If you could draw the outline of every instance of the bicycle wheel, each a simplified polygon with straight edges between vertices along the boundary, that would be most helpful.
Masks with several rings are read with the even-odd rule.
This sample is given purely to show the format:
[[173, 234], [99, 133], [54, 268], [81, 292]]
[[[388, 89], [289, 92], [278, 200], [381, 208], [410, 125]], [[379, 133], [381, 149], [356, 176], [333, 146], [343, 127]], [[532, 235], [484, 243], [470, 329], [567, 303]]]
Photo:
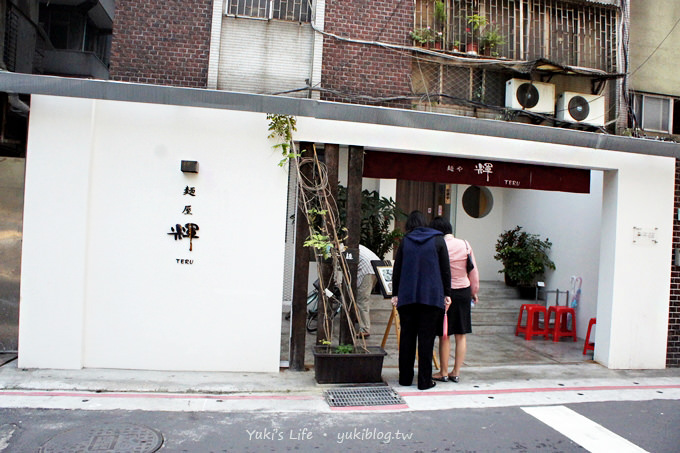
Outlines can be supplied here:
[[318, 327], [317, 325], [318, 315], [315, 311], [314, 313], [308, 313], [306, 328], [309, 333], [313, 333], [317, 331]]

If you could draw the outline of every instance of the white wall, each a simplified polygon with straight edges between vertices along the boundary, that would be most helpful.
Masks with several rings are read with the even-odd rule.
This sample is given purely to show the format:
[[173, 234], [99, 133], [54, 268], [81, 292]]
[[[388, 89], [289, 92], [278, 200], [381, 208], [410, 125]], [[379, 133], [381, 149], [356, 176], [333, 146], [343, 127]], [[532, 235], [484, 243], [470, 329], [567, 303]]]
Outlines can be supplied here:
[[465, 213], [462, 204], [462, 197], [465, 190], [471, 186], [465, 185], [458, 185], [456, 200], [456, 206], [451, 208], [456, 210], [455, 229], [454, 234], [459, 238], [468, 240], [474, 252], [481, 280], [490, 281], [501, 281], [505, 278], [498, 272], [502, 267], [493, 257], [495, 253], [495, 245], [498, 234], [502, 231], [503, 217], [505, 211], [504, 202], [504, 195], [505, 189], [492, 187], [487, 187], [493, 196], [493, 207], [487, 216], [480, 218], [474, 218]]
[[[219, 110], [39, 96], [33, 96], [27, 157], [19, 367], [101, 367], [166, 370], [277, 371], [279, 366], [281, 297], [282, 289], [287, 174], [267, 138], [267, 115]], [[171, 226], [192, 221], [200, 226], [191, 253], [188, 239], [176, 240], [169, 234]], [[198, 160], [199, 174], [187, 174], [180, 172], [180, 160]], [[197, 188], [195, 198], [182, 194], [186, 186]], [[185, 205], [192, 205], [193, 216], [181, 214]], [[177, 264], [177, 259], [193, 260], [193, 264]]]
[[[268, 140], [266, 115], [248, 112], [39, 96], [33, 96], [27, 156], [19, 352], [19, 367], [101, 367], [162, 369], [275, 371], [278, 367], [286, 205], [286, 174]], [[603, 171], [597, 299], [596, 360], [611, 368], [665, 368], [672, 239], [675, 159], [551, 144], [449, 132], [298, 117], [296, 140], [362, 146], [368, 149], [567, 166]], [[526, 225], [565, 235], [574, 234], [556, 213], [585, 203], [592, 211], [595, 199], [565, 195], [565, 201], [549, 207], [540, 192], [520, 201], [525, 204], [537, 203], [536, 212], [551, 211], [550, 220], [539, 214]], [[181, 212], [187, 198], [180, 194], [185, 186], [197, 187], [193, 219], [201, 227], [192, 252], [188, 252], [186, 240], [176, 242], [167, 233], [173, 224], [183, 222]], [[578, 259], [591, 250], [573, 250], [561, 242], [552, 250], [563, 277], [583, 270]], [[459, 217], [457, 234], [469, 237], [478, 252], [496, 242], [474, 238], [475, 225]], [[183, 175], [179, 169], [181, 159], [200, 161], [199, 175]], [[503, 191], [503, 223], [510, 221], [508, 191]], [[635, 227], [653, 239], [634, 242]], [[178, 265], [175, 259], [194, 259], [194, 265]], [[586, 293], [591, 297], [588, 276], [584, 273]]]
[[[576, 312], [578, 337], [585, 338], [589, 319], [596, 316], [597, 295], [598, 291], [603, 177], [601, 171], [591, 171], [590, 194], [584, 194], [530, 190], [506, 190], [503, 230], [511, 229], [518, 225], [523, 227], [524, 231], [540, 235], [541, 239], [549, 239], [553, 244], [550, 253], [550, 257], [556, 265], [555, 271], [547, 271], [544, 280], [548, 290], [570, 290], [570, 299], [573, 295], [571, 280], [571, 276], [580, 276], [582, 280], [581, 296]], [[555, 301], [553, 293], [548, 300], [551, 306]], [[567, 296], [561, 296], [560, 304], [564, 304]]]
[[[218, 67], [217, 72], [217, 89], [242, 92], [271, 94], [293, 88], [305, 88], [310, 81], [320, 82], [321, 52], [321, 37], [316, 38], [314, 32], [309, 24], [300, 24], [296, 22], [256, 20], [244, 18], [236, 18], [224, 16], [222, 20]], [[308, 97], [308, 92], [302, 91], [288, 96]]]

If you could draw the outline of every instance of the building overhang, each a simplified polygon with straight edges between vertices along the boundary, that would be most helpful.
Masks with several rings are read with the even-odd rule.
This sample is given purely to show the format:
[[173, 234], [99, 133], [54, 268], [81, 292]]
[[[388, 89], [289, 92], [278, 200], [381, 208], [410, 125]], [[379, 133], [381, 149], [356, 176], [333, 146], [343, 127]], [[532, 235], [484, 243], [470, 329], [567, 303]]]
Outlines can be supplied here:
[[203, 89], [174, 87], [131, 83], [0, 72], [0, 91], [8, 93], [46, 95], [197, 107], [300, 116], [320, 119], [453, 132], [476, 135], [575, 146], [597, 150], [606, 150], [680, 158], [680, 143], [669, 142], [517, 123], [411, 110], [338, 103], [324, 101]]

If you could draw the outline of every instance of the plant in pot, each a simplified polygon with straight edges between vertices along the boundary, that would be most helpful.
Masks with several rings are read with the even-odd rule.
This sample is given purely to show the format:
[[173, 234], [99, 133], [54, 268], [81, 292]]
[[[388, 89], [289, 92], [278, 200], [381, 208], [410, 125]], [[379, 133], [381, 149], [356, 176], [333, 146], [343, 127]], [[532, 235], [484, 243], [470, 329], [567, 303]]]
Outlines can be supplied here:
[[[304, 213], [309, 229], [309, 235], [303, 244], [314, 252], [319, 278], [320, 307], [328, 314], [330, 304], [327, 292], [334, 293], [329, 289], [335, 287], [340, 289], [341, 306], [345, 315], [341, 319], [350, 319], [357, 309], [351, 283], [352, 278], [344, 252], [345, 247], [339, 234], [339, 219], [337, 203], [328, 195], [328, 188], [321, 178], [323, 164], [319, 159], [314, 144], [307, 151], [312, 156], [302, 161], [291, 134], [295, 129], [295, 118], [287, 115], [268, 114], [270, 135], [267, 137], [278, 141], [274, 148], [280, 148], [283, 156], [282, 164], [289, 162], [298, 175], [306, 174], [307, 178], [298, 177], [299, 198], [301, 205], [298, 212]], [[334, 329], [327, 315], [324, 323], [318, 329], [323, 333], [322, 341], [313, 348], [315, 376], [318, 383], [380, 382], [383, 360], [386, 353], [382, 348], [366, 346], [365, 339], [359, 342], [352, 322], [346, 324], [350, 340], [335, 347], [330, 346]], [[321, 278], [324, 273], [322, 266], [330, 266], [330, 278]]]
[[[397, 208], [396, 203], [392, 198], [381, 197], [377, 191], [362, 190], [361, 207], [361, 232], [360, 243], [371, 250], [383, 260], [385, 255], [397, 245], [403, 234], [400, 230], [391, 228], [391, 222], [399, 218], [405, 218], [406, 215]], [[346, 224], [347, 189], [340, 184], [338, 192], [338, 207], [341, 226]]]
[[487, 25], [487, 20], [485, 16], [475, 14], [466, 17], [466, 20], [469, 27], [466, 30], [467, 39], [466, 48], [467, 53], [472, 54], [477, 54], [480, 42], [480, 37], [481, 29]]
[[430, 26], [423, 28], [418, 28], [411, 31], [409, 33], [410, 38], [417, 43], [420, 47], [427, 47], [436, 41], [436, 33]]
[[535, 297], [536, 292], [536, 281], [539, 277], [543, 276], [547, 269], [555, 270], [555, 265], [548, 255], [552, 244], [548, 239], [542, 240], [539, 235], [523, 231], [521, 225], [501, 233], [496, 243], [494, 258], [502, 263], [504, 268], [498, 272], [505, 274], [505, 282], [510, 286], [516, 286], [520, 289], [521, 295], [525, 294], [531, 298]]
[[498, 48], [502, 46], [506, 43], [505, 38], [499, 31], [497, 27], [493, 26], [488, 26], [481, 35], [481, 44], [482, 50], [485, 55], [495, 56], [499, 56]]
[[[446, 5], [444, 1], [440, 0], [436, 0], [434, 3], [434, 18], [435, 28], [437, 31], [437, 36], [436, 48], [440, 48], [443, 43], [444, 39], [444, 32], [446, 28], [447, 22], [447, 16]], [[439, 42], [440, 46], [437, 46]]]

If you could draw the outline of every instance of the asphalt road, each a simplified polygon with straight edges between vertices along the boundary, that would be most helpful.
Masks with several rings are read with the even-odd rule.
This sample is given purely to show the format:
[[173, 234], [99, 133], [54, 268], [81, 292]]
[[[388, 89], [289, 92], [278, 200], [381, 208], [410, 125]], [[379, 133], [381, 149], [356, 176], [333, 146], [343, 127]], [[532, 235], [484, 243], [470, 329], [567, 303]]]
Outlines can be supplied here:
[[135, 451], [186, 452], [267, 452], [289, 451], [308, 452], [318, 451], [384, 452], [550, 452], [603, 451], [620, 453], [625, 451], [678, 452], [680, 447], [680, 400], [648, 400], [587, 403], [542, 406], [395, 412], [289, 413], [266, 412], [195, 412], [58, 410], [54, 409], [0, 409], [0, 452], [102, 451], [134, 451], [125, 441], [137, 441], [138, 433], [155, 432], [162, 443], [161, 448], [139, 446]]

